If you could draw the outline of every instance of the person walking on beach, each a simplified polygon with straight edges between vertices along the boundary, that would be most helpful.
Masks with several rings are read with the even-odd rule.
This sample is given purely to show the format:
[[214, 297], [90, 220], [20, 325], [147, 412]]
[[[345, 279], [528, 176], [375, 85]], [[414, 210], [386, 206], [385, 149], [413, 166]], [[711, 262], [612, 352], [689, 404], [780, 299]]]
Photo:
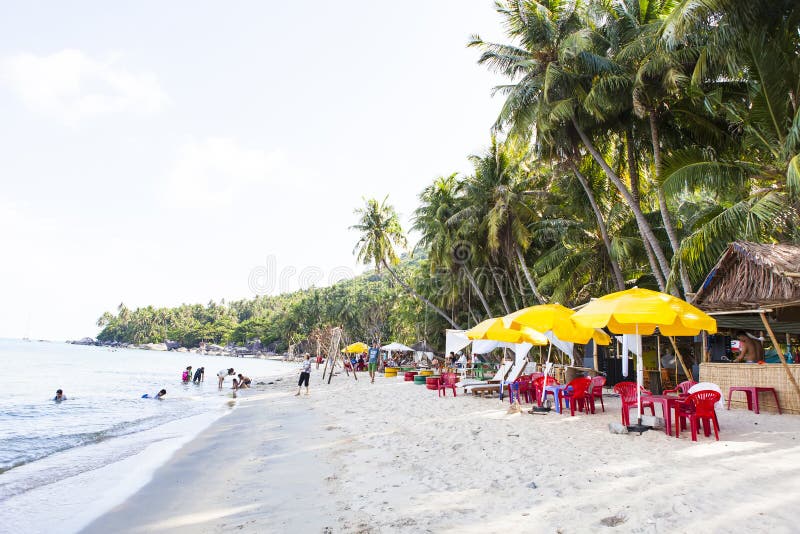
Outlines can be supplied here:
[[235, 372], [233, 368], [230, 368], [226, 370], [225, 369], [221, 370], [217, 373], [218, 379], [218, 388], [222, 390], [223, 383], [226, 376], [229, 376], [234, 374]]
[[302, 386], [305, 385], [306, 391], [306, 395], [309, 395], [309, 385], [311, 366], [310, 354], [306, 353], [303, 363], [298, 383], [298, 390], [295, 396], [300, 396]]
[[204, 367], [199, 367], [195, 372], [193, 379], [193, 383], [198, 384], [203, 381], [204, 381]]
[[377, 342], [373, 342], [373, 346], [369, 349], [368, 356], [368, 369], [371, 380], [371, 383], [374, 383], [375, 375], [378, 365], [378, 360], [380, 349]]
[[67, 400], [67, 398], [63, 393], [62, 389], [57, 389], [55, 397], [52, 399], [56, 402], [60, 402], [64, 400]]
[[191, 381], [192, 375], [192, 366], [187, 366], [185, 370], [182, 375], [182, 380], [184, 383], [188, 383], [190, 379]]

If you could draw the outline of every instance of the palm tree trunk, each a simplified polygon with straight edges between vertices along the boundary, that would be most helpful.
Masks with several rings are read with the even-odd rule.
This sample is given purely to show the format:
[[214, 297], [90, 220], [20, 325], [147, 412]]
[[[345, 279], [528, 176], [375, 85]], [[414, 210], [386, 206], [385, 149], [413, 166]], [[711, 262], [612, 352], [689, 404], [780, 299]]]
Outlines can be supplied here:
[[442, 310], [416, 291], [409, 285], [402, 280], [394, 271], [385, 260], [381, 262], [382, 264], [397, 282], [408, 292], [422, 301], [442, 317], [456, 329], [460, 329], [460, 326], [454, 322], [452, 318], [450, 317]]
[[631, 194], [637, 205], [641, 206], [640, 197], [640, 179], [638, 165], [634, 149], [632, 127], [628, 127], [625, 132], [627, 159], [631, 188]]
[[[680, 245], [675, 227], [668, 209], [665, 195], [661, 186], [662, 160], [660, 145], [660, 132], [656, 115], [655, 109], [651, 109], [649, 114], [649, 118], [653, 151], [655, 175], [655, 188], [662, 218], [670, 243], [674, 256], [678, 253]], [[673, 258], [679, 263], [679, 267], [681, 282], [685, 295], [692, 293], [692, 289], [691, 282], [684, 264], [677, 258]]]
[[657, 260], [663, 278], [668, 277], [670, 272], [669, 263], [660, 244], [638, 205], [635, 202], [630, 192], [617, 174], [611, 168], [580, 126], [575, 118], [576, 117], [572, 117], [572, 123], [583, 143], [592, 156], [619, 191], [632, 211], [637, 222], [642, 237], [648, 241]]
[[494, 272], [493, 268], [491, 275], [499, 292], [504, 309], [507, 315], [511, 313], [511, 312], [506, 299], [505, 292], [503, 288], [498, 279], [498, 275]]
[[483, 306], [488, 318], [492, 318], [492, 313], [488, 304], [482, 292], [478, 286], [472, 274], [465, 264], [463, 265], [463, 269], [469, 282], [473, 289], [476, 293]]
[[514, 249], [518, 259], [519, 264], [522, 269], [534, 296], [536, 300], [539, 304], [544, 304], [547, 302], [540, 293], [528, 269], [523, 255], [521, 250], [518, 245], [514, 244]]
[[649, 242], [647, 240], [643, 240], [643, 246], [649, 262], [653, 274], [661, 291], [663, 291], [666, 286], [666, 282], [659, 268], [658, 269], [658, 264]]
[[469, 314], [472, 319], [476, 325], [480, 322], [480, 321], [475, 314], [471, 308], [469, 308]]
[[[626, 131], [626, 142], [627, 162], [631, 185], [631, 194], [640, 210], [641, 208], [640, 183], [639, 170], [633, 144], [633, 137], [632, 128], [629, 127]], [[642, 241], [645, 252], [647, 256], [651, 271], [656, 279], [659, 288], [663, 291], [666, 286], [666, 281], [662, 274], [648, 240], [644, 239]]]
[[526, 297], [525, 296], [524, 285], [521, 278], [519, 266], [515, 264], [515, 273], [517, 281], [518, 287], [519, 292], [523, 307], [527, 307], [528, 306]]
[[580, 171], [571, 158], [568, 163], [573, 171], [584, 190], [587, 196], [597, 221], [598, 227], [608, 255], [617, 288], [621, 291], [625, 289], [624, 279], [617, 261], [612, 255], [611, 244], [606, 225], [601, 211], [591, 188], [586, 177]]

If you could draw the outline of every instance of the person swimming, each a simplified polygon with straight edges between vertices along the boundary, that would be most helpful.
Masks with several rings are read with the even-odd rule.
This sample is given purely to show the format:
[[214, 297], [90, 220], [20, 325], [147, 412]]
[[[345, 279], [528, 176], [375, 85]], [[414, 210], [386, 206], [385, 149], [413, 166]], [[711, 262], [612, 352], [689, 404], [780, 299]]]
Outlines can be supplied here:
[[58, 402], [60, 402], [64, 400], [67, 400], [67, 398], [63, 393], [62, 389], [57, 389], [55, 397], [54, 396], [53, 401]]
[[161, 389], [158, 393], [153, 396], [150, 396], [149, 394], [145, 394], [140, 398], [147, 399], [152, 399], [161, 400], [166, 394], [167, 393], [165, 389]]

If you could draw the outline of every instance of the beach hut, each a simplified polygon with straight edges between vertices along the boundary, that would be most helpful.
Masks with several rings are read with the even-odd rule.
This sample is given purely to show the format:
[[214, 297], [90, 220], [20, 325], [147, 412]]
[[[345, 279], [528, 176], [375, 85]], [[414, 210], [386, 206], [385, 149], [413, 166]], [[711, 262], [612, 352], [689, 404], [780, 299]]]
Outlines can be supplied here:
[[393, 351], [406, 352], [413, 352], [414, 350], [412, 348], [397, 342], [393, 342], [386, 345], [381, 346], [381, 350], [387, 352], [387, 359], [391, 358], [391, 354]]
[[[708, 351], [703, 349], [703, 360], [700, 364], [700, 380], [717, 383], [725, 394], [731, 386], [746, 386], [775, 388], [783, 411], [800, 414], [800, 365], [788, 363], [785, 353], [790, 350], [792, 336], [800, 336], [800, 246], [788, 244], [767, 244], [747, 242], [732, 242], [724, 251], [705, 279], [695, 296], [693, 303], [716, 319], [719, 327], [734, 333], [739, 330], [764, 333], [775, 349], [778, 363], [765, 363], [761, 365], [752, 365], [712, 362]], [[770, 396], [765, 396], [761, 406], [768, 411], [778, 411]], [[744, 405], [743, 400], [738, 400], [739, 405]]]
[[424, 356], [430, 360], [434, 357], [435, 350], [424, 340], [416, 343], [411, 346], [411, 349], [415, 352], [414, 358], [415, 362], [420, 362]]

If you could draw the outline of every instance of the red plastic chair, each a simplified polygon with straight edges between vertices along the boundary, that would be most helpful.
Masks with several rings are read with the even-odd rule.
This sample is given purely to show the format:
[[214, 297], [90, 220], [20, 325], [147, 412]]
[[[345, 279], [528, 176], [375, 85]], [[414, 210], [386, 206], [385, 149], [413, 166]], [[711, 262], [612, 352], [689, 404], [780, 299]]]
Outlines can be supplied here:
[[454, 397], [457, 396], [456, 391], [456, 384], [458, 381], [457, 377], [455, 373], [444, 373], [439, 381], [438, 392], [439, 396], [444, 395], [446, 398], [446, 393], [448, 388], [452, 389]]
[[545, 378], [543, 375], [534, 379], [532, 383], [533, 385], [533, 393], [535, 397], [535, 401], [538, 406], [542, 406], [542, 392], [543, 388], [549, 385], [558, 385], [559, 383], [554, 377], [548, 376]]
[[676, 388], [672, 389], [663, 390], [663, 394], [688, 394], [691, 387], [698, 383], [695, 381], [688, 380], [678, 384]]
[[561, 400], [569, 400], [571, 416], [575, 415], [576, 406], [581, 411], [589, 414], [589, 400], [591, 396], [591, 391], [592, 379], [588, 377], [578, 377], [568, 383], [566, 388], [559, 391], [557, 401], [559, 405], [559, 412], [564, 413], [561, 409]]
[[[613, 387], [614, 392], [620, 395], [621, 405], [622, 424], [626, 426], [630, 425], [629, 410], [636, 407], [638, 412], [637, 391], [638, 385], [633, 382], [620, 382]], [[642, 401], [642, 409], [649, 407], [653, 416], [655, 415], [654, 403], [643, 398]], [[643, 393], [649, 393], [650, 392], [642, 388]]]
[[685, 424], [687, 418], [690, 422], [692, 441], [697, 441], [697, 432], [700, 424], [702, 423], [705, 436], [709, 438], [712, 425], [717, 442], [719, 439], [719, 426], [715, 410], [715, 404], [722, 398], [718, 392], [710, 390], [705, 390], [690, 394], [686, 401], [677, 405], [676, 437], [679, 437], [680, 428], [686, 429]]
[[[535, 388], [532, 381], [539, 376], [544, 376], [540, 373], [532, 373], [534, 374], [520, 376], [515, 382], [518, 384], [518, 388], [517, 392], [521, 402], [524, 398], [524, 402], [529, 403], [533, 402], [532, 396], [533, 398], [535, 395]], [[511, 401], [511, 389], [509, 388], [509, 397]]]
[[591, 403], [591, 411], [594, 415], [596, 406], [594, 401], [599, 398], [602, 410], [604, 413], [603, 391], [603, 387], [606, 382], [606, 378], [602, 376], [596, 376], [592, 377], [591, 392], [591, 396], [589, 400]]

